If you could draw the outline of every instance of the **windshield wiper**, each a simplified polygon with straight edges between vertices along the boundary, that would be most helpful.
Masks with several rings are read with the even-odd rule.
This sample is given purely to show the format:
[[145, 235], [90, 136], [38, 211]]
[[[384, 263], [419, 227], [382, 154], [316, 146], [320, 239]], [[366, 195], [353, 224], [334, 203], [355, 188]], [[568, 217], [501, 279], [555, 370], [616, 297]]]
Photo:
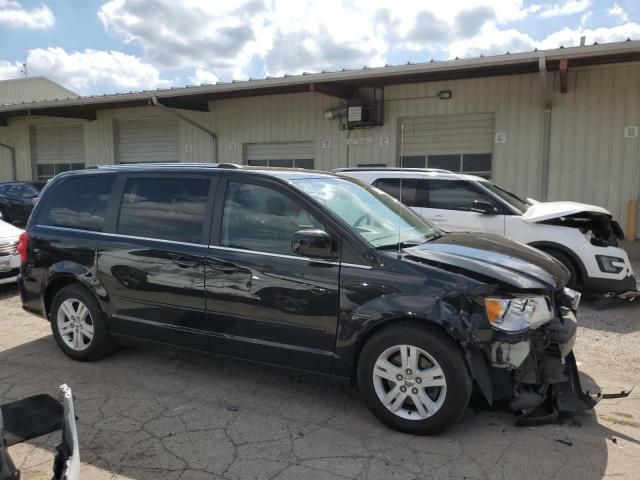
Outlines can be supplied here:
[[424, 240], [426, 241], [405, 241], [398, 243], [389, 244], [376, 247], [376, 249], [383, 250], [392, 249], [405, 248], [409, 247], [418, 246], [424, 243], [429, 240]]
[[428, 242], [439, 238], [444, 235], [441, 233], [436, 233], [427, 237], [423, 240], [413, 240], [403, 241], [399, 243], [395, 243], [376, 247], [376, 249], [382, 250], [404, 248], [418, 246]]

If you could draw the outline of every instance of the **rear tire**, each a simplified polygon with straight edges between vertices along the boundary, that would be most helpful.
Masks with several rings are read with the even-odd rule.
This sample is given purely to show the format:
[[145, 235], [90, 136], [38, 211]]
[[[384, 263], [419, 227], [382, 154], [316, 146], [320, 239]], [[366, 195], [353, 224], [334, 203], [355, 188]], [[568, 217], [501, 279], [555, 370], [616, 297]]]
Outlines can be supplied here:
[[114, 344], [109, 337], [105, 317], [97, 301], [89, 291], [80, 285], [73, 284], [65, 287], [56, 293], [52, 303], [49, 316], [53, 335], [59, 347], [67, 356], [80, 361], [92, 361], [100, 359], [113, 351]]
[[357, 376], [359, 388], [368, 407], [381, 422], [394, 429], [402, 432], [421, 435], [431, 435], [441, 432], [455, 423], [463, 414], [468, 405], [472, 390], [472, 381], [463, 355], [458, 345], [445, 334], [432, 327], [403, 322], [388, 327], [375, 334], [364, 346], [359, 359]]
[[565, 253], [554, 250], [545, 250], [545, 253], [553, 257], [562, 264], [569, 271], [570, 275], [569, 281], [566, 286], [571, 289], [576, 290], [579, 286], [580, 281], [579, 273], [573, 261]]

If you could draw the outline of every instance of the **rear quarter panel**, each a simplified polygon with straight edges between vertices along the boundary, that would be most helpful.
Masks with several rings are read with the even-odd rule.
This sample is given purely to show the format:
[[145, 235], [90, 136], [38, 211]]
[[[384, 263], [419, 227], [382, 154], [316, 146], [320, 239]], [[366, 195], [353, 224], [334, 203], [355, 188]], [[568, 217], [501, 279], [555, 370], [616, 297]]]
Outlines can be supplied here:
[[27, 265], [23, 266], [19, 283], [23, 306], [31, 311], [45, 312], [45, 294], [48, 287], [55, 281], [63, 277], [68, 279], [77, 281], [93, 292], [101, 302], [107, 301], [106, 293], [97, 280], [96, 271], [96, 256], [97, 240], [95, 232], [86, 232], [78, 230], [43, 226], [33, 226], [29, 232], [29, 248]]

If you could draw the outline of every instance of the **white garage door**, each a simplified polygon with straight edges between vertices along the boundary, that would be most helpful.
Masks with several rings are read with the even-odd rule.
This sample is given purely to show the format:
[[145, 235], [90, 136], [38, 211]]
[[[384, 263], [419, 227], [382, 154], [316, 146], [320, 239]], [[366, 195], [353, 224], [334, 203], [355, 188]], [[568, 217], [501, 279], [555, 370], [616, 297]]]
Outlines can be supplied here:
[[403, 167], [412, 168], [439, 168], [455, 171], [490, 176], [494, 137], [495, 122], [493, 113], [482, 113], [478, 114], [466, 114], [444, 115], [408, 118], [401, 119], [398, 134]]
[[74, 126], [36, 126], [33, 131], [34, 149], [36, 168], [36, 176], [38, 180], [46, 180], [62, 172], [70, 170], [83, 169], [85, 165], [83, 128], [81, 124]]
[[157, 118], [155, 119], [142, 119], [120, 120], [117, 125], [117, 162], [122, 164], [152, 162], [179, 162], [178, 147], [178, 120], [174, 118]]
[[293, 143], [251, 144], [245, 144], [245, 163], [254, 166], [261, 166], [299, 168], [314, 169], [314, 146], [313, 142], [291, 142]]

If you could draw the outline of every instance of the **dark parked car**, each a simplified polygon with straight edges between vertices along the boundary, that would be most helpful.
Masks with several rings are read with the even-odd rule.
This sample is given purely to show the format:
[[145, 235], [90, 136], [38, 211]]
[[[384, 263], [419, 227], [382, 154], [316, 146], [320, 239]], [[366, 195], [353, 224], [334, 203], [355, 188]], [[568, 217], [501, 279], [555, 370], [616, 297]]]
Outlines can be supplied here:
[[23, 261], [19, 285], [24, 308], [49, 320], [58, 346], [69, 357], [86, 362], [105, 356], [117, 341], [134, 339], [158, 342], [327, 374], [356, 382], [372, 412], [385, 424], [407, 433], [432, 434], [452, 425], [463, 413], [475, 388], [490, 403], [506, 399], [521, 418], [553, 418], [559, 410], [590, 409], [596, 401], [581, 392], [572, 350], [576, 332], [576, 310], [580, 295], [564, 287], [569, 274], [561, 264], [537, 250], [490, 234], [445, 234], [381, 191], [353, 180], [319, 172], [215, 165], [110, 166], [60, 174], [46, 186], [18, 246]]
[[12, 183], [4, 183], [0, 184], [0, 218], [9, 223], [25, 224], [34, 206], [34, 199], [38, 197], [39, 191], [36, 187], [28, 183], [10, 182]]

